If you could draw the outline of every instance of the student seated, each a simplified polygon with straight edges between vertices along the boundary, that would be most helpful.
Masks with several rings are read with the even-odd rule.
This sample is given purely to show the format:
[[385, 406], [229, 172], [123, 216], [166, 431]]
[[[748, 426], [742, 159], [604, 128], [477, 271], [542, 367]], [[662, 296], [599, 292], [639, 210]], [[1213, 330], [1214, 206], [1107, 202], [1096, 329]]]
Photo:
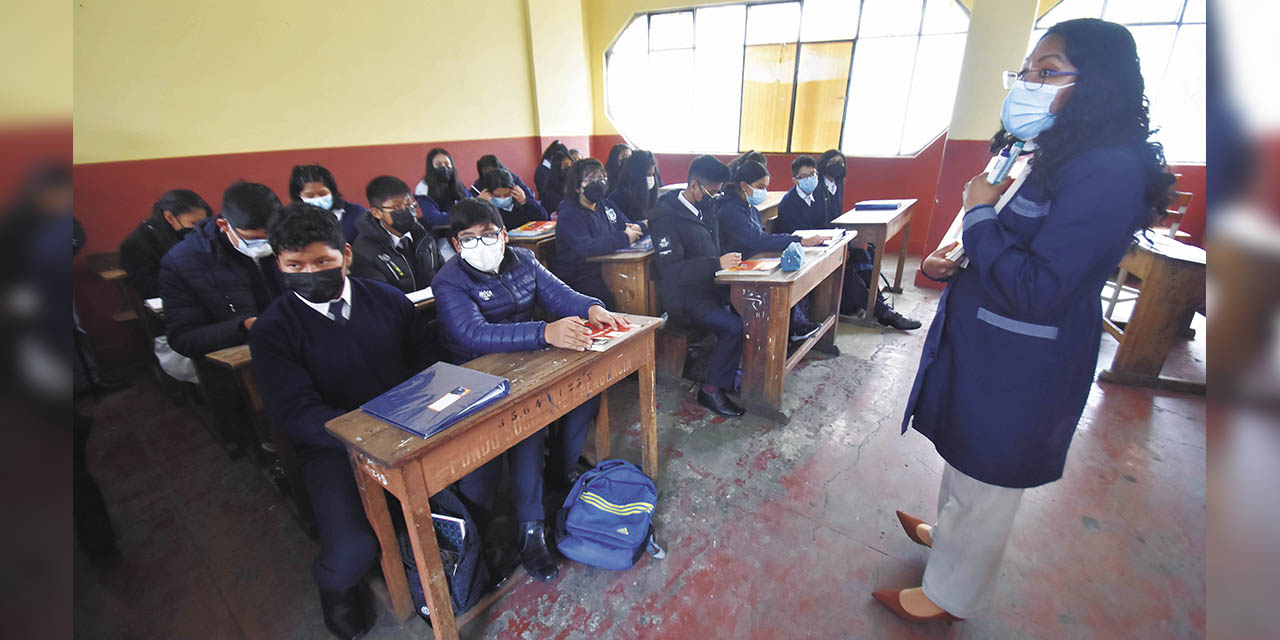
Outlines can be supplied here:
[[343, 275], [352, 260], [352, 249], [345, 243], [337, 219], [323, 209], [304, 203], [293, 203], [271, 229], [269, 238], [287, 293], [279, 297], [262, 314], [250, 335], [252, 363], [259, 388], [272, 424], [294, 441], [315, 519], [321, 547], [311, 569], [319, 592], [325, 625], [336, 637], [353, 638], [371, 629], [378, 615], [362, 578], [373, 565], [380, 549], [367, 519], [345, 446], [325, 430], [325, 423], [355, 409], [437, 361], [442, 353], [424, 318], [399, 290], [383, 283]]
[[588, 158], [572, 165], [566, 178], [567, 193], [559, 208], [556, 238], [556, 253], [551, 263], [552, 272], [575, 290], [602, 300], [609, 309], [617, 309], [615, 297], [604, 281], [602, 264], [588, 261], [590, 257], [610, 254], [629, 246], [647, 232], [646, 225], [633, 223], [616, 204], [605, 198], [607, 185], [603, 165], [595, 159]]
[[808, 229], [824, 229], [831, 228], [825, 189], [818, 189], [819, 181], [816, 162], [812, 156], [800, 155], [793, 160], [791, 169], [794, 185], [784, 196], [779, 204], [776, 222], [778, 230], [784, 233], [792, 233], [797, 230]]
[[557, 153], [561, 153], [568, 154], [568, 148], [559, 140], [553, 140], [546, 148], [543, 153], [539, 164], [535, 170], [534, 175], [534, 185], [537, 190], [537, 194], [540, 199], [546, 185], [546, 181], [552, 167], [552, 157]]
[[755, 162], [767, 166], [767, 160], [763, 153], [754, 150], [750, 150], [733, 159], [728, 165], [731, 176], [735, 174], [742, 165], [747, 162]]
[[636, 220], [645, 220], [656, 203], [658, 194], [662, 184], [661, 177], [657, 170], [657, 165], [652, 153], [644, 150], [635, 150], [624, 165], [617, 183], [610, 182], [611, 189], [608, 198], [616, 204], [629, 219]]
[[490, 171], [481, 177], [476, 184], [479, 189], [478, 198], [487, 200], [499, 209], [507, 229], [513, 229], [532, 221], [543, 221], [549, 219], [549, 215], [537, 202], [535, 198], [521, 187], [516, 178], [505, 168], [498, 168]]
[[152, 206], [151, 215], [129, 234], [120, 247], [120, 264], [127, 274], [127, 281], [142, 299], [158, 297], [158, 279], [162, 259], [169, 249], [191, 232], [195, 225], [213, 214], [211, 207], [195, 191], [176, 189], [165, 193]]
[[733, 268], [741, 262], [741, 254], [722, 251], [713, 197], [730, 178], [727, 167], [713, 156], [703, 155], [694, 160], [689, 169], [686, 189], [667, 193], [660, 197], [649, 221], [655, 246], [655, 266], [663, 307], [674, 321], [709, 330], [716, 334], [716, 343], [710, 357], [710, 366], [697, 397], [699, 403], [718, 414], [731, 417], [741, 416], [744, 411], [724, 394], [736, 387], [736, 374], [741, 362], [743, 343], [743, 322], [729, 305], [728, 288], [715, 283], [715, 274], [718, 270]]
[[449, 224], [449, 212], [456, 202], [466, 198], [466, 192], [458, 176], [451, 156], [447, 150], [438, 147], [430, 150], [427, 155], [424, 175], [414, 189], [414, 196], [417, 203], [422, 224], [430, 231]]
[[[479, 197], [484, 189], [480, 182], [491, 173], [500, 170], [505, 170], [511, 174], [514, 184], [520, 188], [524, 194], [531, 194], [532, 190], [524, 183], [520, 177], [509, 169], [494, 154], [485, 154], [476, 161], [478, 179], [473, 183], [468, 192], [468, 197]], [[543, 209], [535, 199], [532, 203], [539, 208]], [[550, 219], [548, 217], [537, 219]]]
[[621, 181], [622, 171], [622, 167], [632, 154], [632, 150], [627, 143], [617, 143], [612, 146], [604, 164], [607, 179], [610, 184], [617, 184]]
[[[582, 351], [590, 344], [582, 318], [596, 325], [624, 326], [627, 321], [608, 312], [599, 300], [578, 293], [547, 271], [526, 248], [508, 248], [501, 215], [491, 203], [476, 198], [460, 201], [451, 214], [452, 241], [461, 258], [449, 261], [432, 282], [444, 345], [455, 363], [461, 364], [488, 353], [536, 350], [551, 346]], [[523, 566], [533, 577], [547, 582], [559, 574], [547, 543], [543, 502], [544, 429], [526, 438], [505, 454], [510, 461], [516, 515], [520, 526], [517, 544]], [[566, 414], [561, 421], [561, 441], [552, 445], [555, 476], [570, 485], [578, 456], [599, 407], [598, 395]], [[470, 495], [491, 496], [500, 474], [502, 456], [473, 473], [477, 486]], [[533, 319], [535, 305], [557, 320], [549, 323]], [[484, 522], [492, 508], [492, 501], [476, 503]]]
[[359, 234], [352, 246], [353, 255], [350, 270], [352, 276], [385, 282], [407, 294], [428, 287], [443, 263], [434, 238], [418, 221], [416, 201], [408, 186], [401, 180], [392, 176], [380, 176], [373, 179], [366, 188], [366, 196], [371, 208], [358, 222]]
[[539, 201], [545, 211], [554, 218], [558, 213], [559, 206], [565, 195], [565, 180], [569, 169], [573, 164], [567, 152], [556, 151], [549, 159], [550, 165], [543, 188], [539, 190]]
[[339, 220], [345, 238], [348, 243], [354, 241], [357, 231], [357, 220], [367, 211], [364, 207], [353, 202], [346, 201], [339, 189], [331, 172], [321, 165], [297, 165], [292, 168], [289, 183], [289, 193], [292, 202], [305, 202], [329, 211]]
[[[914, 330], [922, 326], [919, 321], [905, 317], [892, 308], [878, 292], [878, 285], [871, 280], [874, 263], [872, 252], [883, 247], [850, 247], [841, 300], [840, 316], [851, 317], [861, 312], [865, 307], [870, 287], [877, 287], [876, 307], [871, 314], [879, 324], [900, 330]], [[830, 221], [843, 214], [844, 184], [846, 176], [845, 156], [839, 151], [832, 149], [822, 153], [817, 162], [817, 173], [820, 179], [817, 190], [826, 201], [827, 227], [831, 227]]]
[[[831, 236], [813, 236], [805, 237], [783, 233], [771, 234], [765, 232], [757, 206], [766, 199], [770, 176], [764, 165], [749, 159], [740, 164], [731, 180], [724, 188], [724, 195], [717, 203], [716, 214], [719, 224], [722, 250], [740, 254], [744, 258], [750, 258], [761, 252], [781, 252], [795, 241], [806, 247], [819, 246]], [[809, 337], [822, 328], [820, 324], [809, 320], [803, 310], [803, 305], [798, 304], [792, 307], [789, 329], [791, 340], [795, 342]]]

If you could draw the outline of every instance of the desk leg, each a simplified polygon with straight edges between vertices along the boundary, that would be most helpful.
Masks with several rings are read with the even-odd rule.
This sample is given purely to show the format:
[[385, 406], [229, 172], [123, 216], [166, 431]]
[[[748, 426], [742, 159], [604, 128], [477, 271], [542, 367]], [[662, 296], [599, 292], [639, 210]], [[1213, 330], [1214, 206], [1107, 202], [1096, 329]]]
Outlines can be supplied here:
[[[847, 261], [829, 275], [824, 281], [816, 287], [811, 297], [810, 321], [824, 323], [828, 318], [832, 318], [838, 315], [842, 296], [844, 271], [847, 266]], [[830, 326], [814, 345], [813, 349], [831, 355], [839, 355], [839, 350], [835, 343], [838, 331], [837, 322], [833, 320]]]
[[654, 354], [653, 336], [651, 332], [647, 337], [648, 343], [646, 364], [638, 369], [640, 405], [639, 409], [641, 424], [640, 432], [642, 451], [642, 464], [644, 472], [652, 478], [656, 478], [658, 473], [658, 455], [656, 405], [656, 383], [655, 379], [656, 369]]
[[[1169, 351], [1186, 319], [1187, 309], [1193, 309], [1203, 298], [1204, 267], [1184, 267], [1159, 259], [1153, 263], [1143, 283], [1135, 308], [1123, 333], [1110, 368], [1099, 376], [1100, 381], [1163, 388], [1178, 386], [1177, 390], [1186, 391], [1184, 381], [1162, 379], [1159, 375]], [[1204, 383], [1193, 383], [1190, 391], [1203, 393]]]
[[599, 408], [595, 423], [595, 465], [600, 463], [610, 458], [611, 450], [608, 397], [608, 388], [600, 392], [600, 401]]
[[904, 226], [901, 233], [900, 248], [898, 252], [898, 261], [893, 286], [884, 290], [895, 294], [902, 294], [901, 283], [907, 255], [911, 224], [909, 220]]
[[415, 460], [402, 469], [402, 477], [405, 493], [402, 503], [406, 523], [411, 539], [416, 565], [419, 570], [422, 586], [430, 612], [434, 638], [438, 640], [457, 640], [459, 636], [453, 611], [450, 594], [437, 541], [429, 505], [430, 493], [425, 483], [420, 460]]
[[788, 343], [789, 311], [785, 290], [768, 287], [754, 288], [735, 284], [731, 294], [732, 304], [743, 320], [745, 334], [742, 360], [741, 405], [775, 419], [786, 421], [780, 411], [786, 366], [786, 347]]
[[[378, 539], [381, 550], [381, 568], [391, 600], [394, 614], [399, 621], [403, 622], [413, 616], [414, 608], [398, 543], [382, 486], [375, 482], [362, 470], [358, 455], [352, 452], [350, 457], [361, 499], [363, 503], [366, 515]], [[396, 473], [390, 470], [386, 473]]]
[[884, 243], [883, 231], [871, 232], [865, 242], [875, 245], [870, 282], [868, 286], [868, 297], [863, 316], [867, 323], [874, 322], [874, 313], [882, 264]]

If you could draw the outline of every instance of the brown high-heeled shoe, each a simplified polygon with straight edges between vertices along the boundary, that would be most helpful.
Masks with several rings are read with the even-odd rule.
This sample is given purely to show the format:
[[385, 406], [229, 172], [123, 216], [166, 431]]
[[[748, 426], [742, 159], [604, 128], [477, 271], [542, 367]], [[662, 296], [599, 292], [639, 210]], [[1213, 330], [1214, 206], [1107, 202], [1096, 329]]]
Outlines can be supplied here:
[[931, 544], [924, 541], [918, 534], [918, 526], [922, 524], [929, 526], [927, 522], [898, 510], [896, 514], [907, 536], [913, 541], [920, 545], [931, 548]]
[[958, 618], [945, 611], [929, 616], [918, 616], [907, 612], [901, 603], [900, 597], [903, 590], [899, 589], [884, 589], [872, 592], [873, 597], [897, 616], [909, 622], [916, 623], [938, 621], [944, 621], [949, 623], [963, 621], [962, 617]]

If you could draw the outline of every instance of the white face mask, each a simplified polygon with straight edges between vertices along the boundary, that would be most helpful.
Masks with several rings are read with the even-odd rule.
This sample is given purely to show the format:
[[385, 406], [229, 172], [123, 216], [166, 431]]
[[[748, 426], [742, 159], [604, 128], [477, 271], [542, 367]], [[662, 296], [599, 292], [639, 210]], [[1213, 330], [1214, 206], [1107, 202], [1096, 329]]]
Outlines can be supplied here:
[[250, 258], [256, 260], [268, 257], [272, 255], [272, 249], [267, 239], [244, 239], [231, 227], [231, 233], [227, 235], [232, 245], [237, 251]]
[[503, 259], [505, 252], [504, 243], [500, 242], [491, 245], [487, 245], [479, 241], [476, 246], [472, 248], [461, 247], [460, 255], [469, 265], [482, 272], [496, 274]]
[[331, 193], [320, 197], [312, 198], [303, 197], [301, 198], [303, 202], [328, 210], [330, 210], [333, 204], [333, 195]]
[[656, 176], [647, 176], [646, 181], [647, 189], [652, 190], [656, 183]]

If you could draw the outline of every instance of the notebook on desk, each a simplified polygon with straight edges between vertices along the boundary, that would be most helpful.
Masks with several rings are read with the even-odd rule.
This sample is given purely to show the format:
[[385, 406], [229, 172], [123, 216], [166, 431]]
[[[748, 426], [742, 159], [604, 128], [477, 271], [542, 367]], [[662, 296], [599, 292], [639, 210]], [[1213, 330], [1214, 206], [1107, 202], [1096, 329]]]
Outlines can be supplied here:
[[901, 200], [867, 200], [855, 202], [854, 210], [893, 210], [899, 208], [902, 202]]
[[419, 290], [410, 292], [405, 294], [409, 301], [415, 304], [417, 304], [424, 301], [433, 299], [433, 294], [430, 286]]
[[427, 438], [476, 413], [509, 393], [511, 385], [507, 379], [443, 362], [438, 362], [360, 407], [364, 412], [418, 436]]
[[654, 247], [651, 236], [647, 235], [644, 235], [635, 242], [628, 246], [628, 247], [617, 250], [616, 253], [639, 253], [647, 251], [652, 251]]
[[532, 221], [508, 231], [509, 237], [531, 237], [541, 235], [550, 231], [554, 231], [557, 223], [552, 219], [547, 221]]
[[780, 259], [776, 258], [762, 259], [744, 260], [737, 266], [733, 268], [720, 270], [716, 272], [715, 276], [732, 275], [742, 276], [759, 275], [767, 275], [778, 269], [781, 263]]

